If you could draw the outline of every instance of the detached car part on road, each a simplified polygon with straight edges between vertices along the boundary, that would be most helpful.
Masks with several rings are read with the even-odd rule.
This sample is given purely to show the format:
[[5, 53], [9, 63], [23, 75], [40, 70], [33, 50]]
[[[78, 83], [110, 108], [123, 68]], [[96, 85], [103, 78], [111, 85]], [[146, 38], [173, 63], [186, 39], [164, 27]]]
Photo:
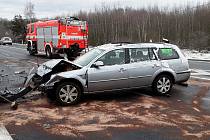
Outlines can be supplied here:
[[141, 44], [110, 44], [99, 46], [72, 62], [63, 59], [51, 60], [40, 65], [37, 69], [33, 69], [28, 77], [26, 83], [30, 83], [30, 88], [37, 88], [42, 91], [49, 93], [47, 94], [55, 95], [57, 101], [62, 105], [70, 105], [78, 103], [84, 93], [102, 92], [138, 88], [147, 86], [151, 86], [155, 93], [163, 95], [169, 94], [172, 88], [173, 84], [187, 81], [190, 76], [188, 61], [177, 46], [175, 45], [164, 43], [145, 43]]

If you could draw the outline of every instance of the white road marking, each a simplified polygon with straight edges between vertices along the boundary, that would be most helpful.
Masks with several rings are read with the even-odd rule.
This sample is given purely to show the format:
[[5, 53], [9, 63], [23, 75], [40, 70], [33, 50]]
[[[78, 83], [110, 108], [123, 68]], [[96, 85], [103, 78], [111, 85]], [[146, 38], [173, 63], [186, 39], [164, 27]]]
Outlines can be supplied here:
[[[192, 69], [193, 72], [191, 74], [191, 78], [203, 80], [210, 81], [210, 74], [209, 70], [204, 70], [196, 69]], [[205, 77], [200, 77], [200, 76], [204, 76]]]
[[204, 78], [195, 76], [191, 76], [191, 78], [203, 80], [210, 81], [210, 78]]
[[191, 73], [191, 75], [197, 75], [210, 76], [210, 72], [207, 70], [194, 69], [190, 70], [196, 73]]
[[0, 125], [0, 140], [13, 140], [6, 128], [2, 125]]
[[13, 46], [14, 47], [10, 46], [4, 46], [2, 47], [9, 48], [13, 48], [21, 50], [25, 50], [25, 52], [27, 48], [20, 48]]
[[210, 63], [210, 60], [198, 60], [194, 59], [196, 60], [190, 59], [187, 60], [194, 61], [204, 63]]
[[31, 61], [26, 61], [33, 64], [38, 65], [38, 63]]

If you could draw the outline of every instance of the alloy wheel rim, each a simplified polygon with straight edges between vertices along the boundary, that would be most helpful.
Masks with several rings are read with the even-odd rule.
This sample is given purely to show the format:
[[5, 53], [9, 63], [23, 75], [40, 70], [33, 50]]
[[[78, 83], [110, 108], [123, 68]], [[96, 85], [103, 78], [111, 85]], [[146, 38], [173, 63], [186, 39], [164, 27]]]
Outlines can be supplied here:
[[76, 100], [78, 96], [78, 91], [76, 87], [71, 85], [66, 85], [64, 86], [60, 89], [59, 96], [62, 102], [69, 103], [70, 103]]
[[163, 94], [167, 93], [170, 89], [171, 88], [171, 84], [170, 80], [166, 77], [163, 77], [159, 79], [157, 83], [157, 88], [158, 92], [162, 93]]

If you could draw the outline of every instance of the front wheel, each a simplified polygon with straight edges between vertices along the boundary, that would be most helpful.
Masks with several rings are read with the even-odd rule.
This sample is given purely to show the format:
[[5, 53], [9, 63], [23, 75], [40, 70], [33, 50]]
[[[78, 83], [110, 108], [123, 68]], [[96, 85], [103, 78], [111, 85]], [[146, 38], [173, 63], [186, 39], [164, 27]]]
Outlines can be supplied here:
[[29, 55], [35, 56], [33, 55], [35, 55], [35, 51], [33, 49], [31, 44], [28, 45], [28, 49]]
[[161, 75], [157, 77], [154, 81], [152, 87], [153, 85], [153, 88], [154, 92], [155, 92], [160, 95], [169, 95], [171, 90], [173, 86], [173, 83], [171, 77], [167, 75]]
[[52, 54], [51, 49], [50, 47], [46, 47], [46, 50], [45, 50], [47, 58], [52, 58]]
[[82, 93], [81, 89], [77, 84], [70, 82], [66, 82], [62, 84], [57, 87], [56, 94], [56, 101], [62, 105], [65, 106], [72, 105], [78, 103], [80, 101]]

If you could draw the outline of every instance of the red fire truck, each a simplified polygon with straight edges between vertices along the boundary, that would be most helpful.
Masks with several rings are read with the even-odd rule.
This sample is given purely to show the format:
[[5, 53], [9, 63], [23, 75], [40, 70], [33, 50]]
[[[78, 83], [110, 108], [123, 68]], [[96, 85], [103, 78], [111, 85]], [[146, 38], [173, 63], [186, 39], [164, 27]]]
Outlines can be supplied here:
[[47, 57], [51, 58], [53, 54], [58, 53], [66, 53], [69, 57], [75, 56], [82, 50], [86, 48], [88, 45], [88, 25], [86, 21], [82, 21], [77, 18], [73, 17], [68, 17], [70, 18], [65, 18], [57, 20], [40, 21], [33, 23], [27, 25], [27, 37], [26, 35], [27, 42], [27, 49], [30, 55], [34, 55], [38, 53], [39, 52], [45, 52]]

